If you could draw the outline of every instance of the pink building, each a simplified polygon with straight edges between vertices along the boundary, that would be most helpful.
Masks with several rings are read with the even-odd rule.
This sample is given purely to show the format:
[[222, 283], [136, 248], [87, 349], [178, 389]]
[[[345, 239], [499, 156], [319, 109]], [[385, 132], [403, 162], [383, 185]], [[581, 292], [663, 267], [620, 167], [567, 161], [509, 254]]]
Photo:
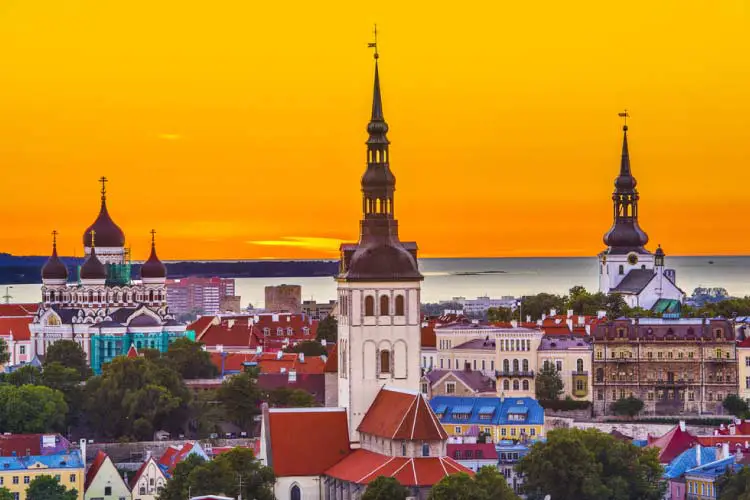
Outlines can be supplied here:
[[167, 302], [172, 314], [186, 314], [194, 312], [205, 315], [219, 314], [222, 299], [235, 295], [235, 280], [231, 278], [214, 278], [188, 277], [175, 280], [167, 280]]

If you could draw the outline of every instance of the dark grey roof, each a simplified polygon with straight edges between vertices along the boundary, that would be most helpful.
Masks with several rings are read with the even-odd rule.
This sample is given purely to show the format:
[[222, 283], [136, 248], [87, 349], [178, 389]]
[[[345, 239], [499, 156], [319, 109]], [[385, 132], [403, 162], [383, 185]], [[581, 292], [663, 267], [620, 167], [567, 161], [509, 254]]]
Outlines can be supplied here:
[[469, 349], [486, 350], [495, 351], [495, 340], [477, 339], [473, 339], [468, 341], [454, 347], [454, 349]]
[[131, 315], [135, 312], [137, 308], [133, 307], [122, 307], [110, 312], [109, 315], [114, 322], [122, 323], [124, 324], [130, 315]]
[[142, 327], [161, 326], [161, 322], [149, 315], [144, 313], [137, 316], [131, 320], [128, 324], [128, 326], [133, 327], [139, 326]]
[[614, 293], [637, 294], [641, 292], [648, 284], [654, 278], [655, 274], [652, 269], [632, 269], [624, 278], [611, 292]]
[[484, 375], [479, 371], [474, 371], [432, 370], [424, 375], [432, 386], [447, 374], [451, 374], [472, 390], [476, 392], [490, 392], [495, 390], [495, 384], [493, 379]]
[[79, 308], [67, 308], [51, 307], [60, 317], [63, 324], [68, 324], [72, 323], [72, 319], [78, 315]]
[[99, 328], [120, 328], [124, 326], [124, 325], [118, 322], [112, 321], [103, 321], [103, 322], [93, 325], [94, 327]]

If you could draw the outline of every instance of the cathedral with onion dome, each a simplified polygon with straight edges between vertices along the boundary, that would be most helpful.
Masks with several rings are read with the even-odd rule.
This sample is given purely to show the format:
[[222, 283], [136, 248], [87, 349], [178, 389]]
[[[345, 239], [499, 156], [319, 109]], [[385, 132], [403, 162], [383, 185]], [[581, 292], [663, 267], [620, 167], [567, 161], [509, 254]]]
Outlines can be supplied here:
[[154, 230], [152, 233], [151, 254], [140, 268], [140, 281], [131, 281], [131, 265], [123, 231], [112, 219], [108, 211], [106, 193], [106, 178], [102, 178], [101, 205], [98, 217], [83, 233], [85, 261], [72, 274], [57, 254], [57, 233], [53, 231], [52, 254], [42, 269], [42, 303], [30, 327], [32, 356], [43, 356], [50, 344], [62, 339], [74, 340], [83, 348], [95, 373], [100, 373], [102, 365], [121, 355], [126, 355], [131, 347], [156, 349], [162, 352], [166, 351], [170, 342], [182, 337], [194, 338], [194, 333], [186, 330], [186, 325], [178, 323], [168, 309], [166, 287], [167, 269], [157, 256]]
[[[615, 181], [615, 189], [612, 196], [614, 212], [613, 224], [603, 239], [607, 249], [599, 254], [599, 291], [608, 294], [619, 293], [630, 307], [637, 307], [662, 313], [678, 313], [686, 294], [676, 285], [676, 274], [674, 270], [665, 268], [665, 254], [660, 244], [654, 253], [646, 249], [649, 238], [639, 224], [639, 195], [636, 188], [637, 182], [632, 174], [628, 144], [628, 126], [624, 124], [620, 172]], [[620, 115], [627, 118], [627, 112]]]

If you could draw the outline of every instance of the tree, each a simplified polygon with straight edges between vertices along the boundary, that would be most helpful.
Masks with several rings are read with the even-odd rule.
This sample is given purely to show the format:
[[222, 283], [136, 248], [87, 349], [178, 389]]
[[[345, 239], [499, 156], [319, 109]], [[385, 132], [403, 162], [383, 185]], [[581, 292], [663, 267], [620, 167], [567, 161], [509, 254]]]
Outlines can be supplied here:
[[259, 407], [262, 395], [257, 383], [257, 370], [250, 370], [231, 377], [223, 382], [219, 392], [219, 398], [227, 412], [227, 416], [241, 428], [245, 430], [249, 430], [249, 425], [254, 421], [254, 416], [260, 413]]
[[510, 308], [500, 307], [494, 308], [490, 307], [487, 312], [487, 320], [490, 322], [501, 322], [506, 323], [512, 320], [513, 313]]
[[538, 400], [557, 400], [562, 393], [564, 385], [560, 375], [553, 364], [550, 362], [548, 363], [544, 363], [542, 369], [538, 374], [535, 381], [536, 389], [536, 396]]
[[319, 406], [312, 394], [302, 389], [295, 389], [287, 387], [279, 387], [268, 392], [264, 396], [270, 407], [312, 407]]
[[80, 381], [80, 373], [74, 368], [68, 368], [64, 366], [59, 362], [54, 362], [46, 364], [41, 376], [41, 381], [43, 385], [52, 389], [59, 391], [63, 394], [65, 401], [68, 406], [68, 412], [66, 420], [66, 424], [74, 424], [79, 421], [82, 413], [85, 400], [84, 395], [84, 387]]
[[90, 378], [86, 385], [86, 413], [92, 426], [99, 435], [110, 437], [132, 437], [150, 440], [153, 431], [164, 429], [173, 432], [182, 431], [189, 417], [191, 395], [179, 374], [167, 364], [140, 357], [132, 358], [121, 356], [104, 366], [102, 375]]
[[368, 485], [366, 490], [360, 500], [405, 500], [410, 494], [409, 490], [403, 486], [395, 479], [391, 477], [379, 476]]
[[47, 433], [63, 430], [65, 418], [68, 408], [62, 393], [44, 386], [24, 385], [18, 387], [11, 385], [0, 385], [0, 431], [15, 433]]
[[625, 316], [629, 309], [622, 295], [618, 293], [610, 293], [607, 297], [605, 305], [606, 316], [611, 319], [616, 319]]
[[75, 488], [70, 490], [66, 489], [59, 481], [52, 476], [48, 475], [41, 475], [33, 479], [30, 483], [26, 491], [26, 496], [27, 500], [77, 500], [78, 496], [78, 492]]
[[72, 340], [58, 340], [50, 345], [47, 349], [44, 361], [45, 366], [55, 362], [59, 362], [65, 367], [76, 369], [80, 375], [80, 380], [86, 380], [92, 375], [92, 371], [89, 366], [85, 352], [77, 342]]
[[6, 365], [10, 360], [10, 354], [7, 342], [2, 338], [0, 338], [0, 365]]
[[226, 420], [225, 410], [219, 399], [218, 390], [214, 389], [209, 389], [198, 393], [191, 403], [192, 415], [191, 429], [197, 433], [199, 437], [207, 437], [214, 433], [220, 433], [219, 424]]
[[513, 491], [508, 484], [505, 476], [500, 473], [496, 466], [483, 466], [477, 473], [473, 479], [481, 491], [484, 497], [488, 500], [521, 500]]
[[[158, 500], [184, 500], [193, 496], [193, 492], [188, 490], [190, 486], [189, 477], [193, 470], [205, 463], [205, 461], [202, 457], [195, 455], [189, 455], [176, 465], [170, 479], [166, 484], [158, 496]], [[216, 492], [211, 493], [216, 494]]]
[[5, 487], [0, 487], [0, 500], [14, 500], [14, 497], [11, 491]]
[[218, 369], [211, 361], [210, 354], [202, 348], [203, 344], [198, 342], [194, 342], [187, 338], [179, 338], [170, 344], [167, 351], [163, 356], [166, 361], [185, 379], [215, 378], [218, 374]]
[[554, 500], [607, 500], [624, 499], [657, 500], [662, 498], [665, 486], [661, 479], [663, 469], [659, 462], [657, 452], [654, 448], [640, 448], [594, 429], [583, 430], [573, 428], [552, 430], [548, 433], [546, 442], [537, 442], [525, 457], [520, 460], [516, 467], [517, 472], [524, 475], [525, 481], [522, 487], [530, 500], [538, 500], [549, 494]]
[[428, 497], [429, 500], [487, 500], [487, 498], [472, 477], [465, 473], [462, 472], [446, 476], [433, 486]]
[[738, 472], [733, 473], [731, 469], [717, 480], [716, 487], [718, 493], [718, 500], [750, 500], [750, 468], [746, 467], [742, 467]]
[[40, 385], [42, 378], [42, 371], [34, 365], [25, 365], [12, 372], [5, 375], [4, 377], [4, 381], [15, 386], [30, 385]]
[[295, 344], [287, 349], [286, 348], [286, 352], [298, 353], [302, 353], [306, 356], [321, 356], [329, 354], [324, 346], [320, 342], [316, 341], [306, 341]]
[[316, 334], [316, 338], [318, 341], [325, 340], [328, 342], [336, 342], [338, 333], [338, 323], [336, 319], [333, 315], [328, 315], [327, 317], [319, 321]]
[[748, 410], [748, 406], [747, 402], [735, 394], [729, 394], [724, 400], [722, 404], [725, 410], [732, 415], [742, 418], [747, 414]]
[[642, 410], [644, 405], [643, 401], [633, 396], [629, 396], [628, 398], [622, 398], [611, 404], [611, 411], [617, 415], [625, 415], [632, 418]]
[[[560, 311], [564, 310], [565, 305], [565, 300], [562, 296], [545, 293], [541, 293], [536, 295], [522, 297], [519, 311], [524, 316], [529, 315], [533, 321], [541, 318], [542, 314], [548, 314], [552, 308]], [[525, 317], [521, 319], [525, 322]]]

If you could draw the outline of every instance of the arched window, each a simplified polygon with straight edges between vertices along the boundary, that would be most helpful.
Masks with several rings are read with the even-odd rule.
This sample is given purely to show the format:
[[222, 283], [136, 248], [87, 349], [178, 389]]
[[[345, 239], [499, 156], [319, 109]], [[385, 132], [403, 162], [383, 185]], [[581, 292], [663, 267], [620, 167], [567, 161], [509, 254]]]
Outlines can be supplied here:
[[385, 374], [390, 373], [391, 364], [391, 360], [390, 351], [386, 350], [380, 350], [380, 373]]
[[513, 370], [514, 372], [518, 372], [519, 370], [519, 363], [518, 359], [514, 359], [513, 362]]
[[296, 485], [293, 485], [290, 491], [290, 499], [293, 500], [301, 500], [301, 491], [299, 486], [295, 484]]
[[389, 310], [389, 300], [388, 296], [384, 295], [380, 297], [380, 316], [388, 316], [390, 311]]
[[397, 295], [395, 299], [395, 315], [398, 316], [404, 316], [405, 314], [404, 300], [404, 296], [402, 295]]
[[422, 456], [425, 457], [429, 457], [429, 444], [425, 442], [423, 442], [422, 447]]
[[365, 299], [365, 316], [374, 316], [374, 297], [372, 296], [366, 296]]
[[517, 380], [513, 380], [513, 390], [519, 390], [519, 381]]
[[524, 373], [529, 371], [529, 364], [527, 359], [524, 359], [522, 363]]
[[529, 389], [529, 384], [528, 380], [523, 380], [522, 385], [524, 391], [528, 391]]
[[583, 372], [583, 359], [579, 358], [576, 363], [576, 368], [578, 372]]
[[509, 360], [508, 359], [504, 359], [503, 362], [503, 371], [505, 372], [509, 372], [510, 370]]
[[510, 388], [510, 383], [507, 379], [503, 381], [503, 389], [505, 390], [509, 390]]

